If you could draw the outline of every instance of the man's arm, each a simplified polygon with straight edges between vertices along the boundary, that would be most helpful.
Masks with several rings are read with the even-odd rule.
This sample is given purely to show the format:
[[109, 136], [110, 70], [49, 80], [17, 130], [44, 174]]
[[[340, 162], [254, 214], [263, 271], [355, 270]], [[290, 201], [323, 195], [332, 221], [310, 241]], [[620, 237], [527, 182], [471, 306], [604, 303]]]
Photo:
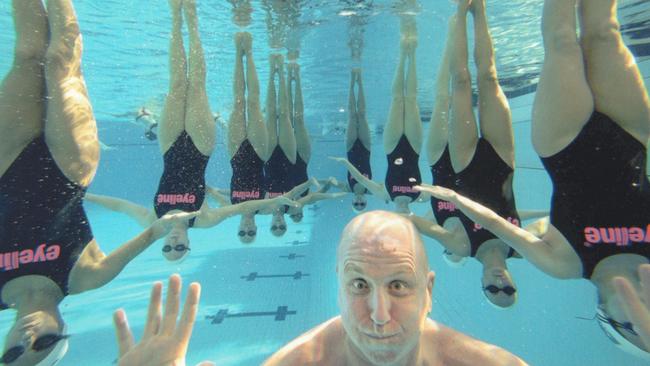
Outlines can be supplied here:
[[149, 226], [152, 222], [154, 217], [152, 211], [142, 206], [126, 200], [112, 197], [87, 193], [85, 196], [85, 200], [99, 205], [112, 211], [124, 213], [136, 221], [137, 221], [140, 226], [145, 227]]
[[488, 208], [449, 189], [440, 186], [420, 185], [415, 189], [427, 191], [435, 197], [451, 202], [473, 221], [494, 234], [515, 250], [522, 256], [547, 274], [560, 278], [581, 278], [581, 269], [578, 261], [577, 266], [575, 260], [577, 256], [566, 240], [561, 241], [561, 234], [554, 235], [554, 240], [549, 240], [546, 234], [549, 228], [548, 220], [541, 220], [530, 225], [525, 230], [512, 224]]
[[385, 201], [389, 201], [390, 197], [383, 184], [378, 183], [371, 180], [366, 177], [357, 170], [348, 160], [344, 158], [331, 157], [329, 158], [344, 165], [350, 173], [357, 181], [375, 196]]

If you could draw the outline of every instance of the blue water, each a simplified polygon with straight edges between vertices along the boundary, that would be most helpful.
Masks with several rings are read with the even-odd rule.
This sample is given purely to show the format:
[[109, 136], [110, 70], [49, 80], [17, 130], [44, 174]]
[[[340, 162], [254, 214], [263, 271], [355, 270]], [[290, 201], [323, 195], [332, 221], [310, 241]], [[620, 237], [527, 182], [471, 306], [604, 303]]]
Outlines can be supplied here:
[[[126, 309], [137, 337], [141, 331], [151, 282], [178, 271], [187, 280], [203, 284], [200, 311], [188, 355], [188, 366], [207, 358], [221, 365], [256, 365], [292, 338], [337, 314], [334, 255], [341, 228], [353, 215], [348, 196], [342, 200], [320, 203], [307, 211], [302, 224], [291, 224], [284, 238], [274, 238], [267, 230], [269, 217], [258, 218], [258, 240], [252, 245], [241, 245], [235, 236], [238, 218], [231, 219], [213, 229], [191, 231], [192, 253], [182, 264], [170, 264], [161, 257], [158, 242], [132, 262], [112, 283], [98, 290], [66, 298], [61, 307], [69, 327], [71, 348], [62, 365], [111, 365], [117, 355], [110, 315], [118, 306]], [[90, 191], [129, 199], [149, 206], [163, 165], [156, 145], [142, 137], [142, 128], [131, 123], [136, 109], [145, 103], [159, 113], [167, 86], [167, 44], [170, 21], [166, 0], [152, 0], [143, 2], [75, 0], [84, 40], [84, 73], [99, 126], [100, 139], [110, 148], [103, 151], [99, 171]], [[451, 269], [440, 259], [441, 246], [427, 238], [430, 266], [437, 274], [433, 318], [459, 330], [512, 351], [534, 365], [642, 365], [640, 361], [618, 351], [599, 330], [595, 321], [576, 319], [593, 317], [596, 291], [585, 280], [561, 281], [551, 279], [523, 261], [513, 261], [509, 264], [519, 289], [519, 301], [512, 309], [499, 311], [488, 305], [480, 291], [480, 266], [471, 260], [461, 269]], [[303, 1], [301, 55], [306, 118], [314, 146], [309, 175], [344, 177], [344, 172], [325, 158], [329, 155], [345, 155], [343, 136], [335, 127], [345, 125], [350, 65], [347, 37], [350, 6], [331, 0]], [[530, 112], [534, 87], [543, 55], [539, 27], [542, 1], [522, 0], [513, 1], [493, 0], [488, 8], [497, 55], [498, 68], [506, 90], [512, 95], [526, 94], [511, 99], [517, 151], [516, 198], [520, 209], [549, 209], [550, 183], [530, 144]], [[397, 61], [399, 26], [389, 1], [374, 1], [372, 9], [352, 9], [365, 17], [365, 48], [363, 62], [369, 121], [376, 128], [384, 124], [390, 101], [390, 86]], [[233, 34], [239, 29], [230, 23], [230, 4], [223, 0], [199, 1], [199, 15], [208, 68], [208, 91], [212, 109], [228, 117], [232, 106]], [[432, 110], [435, 74], [446, 36], [446, 20], [453, 11], [452, 1], [424, 0], [418, 18], [419, 37], [418, 62], [419, 101], [424, 117]], [[640, 1], [621, 1], [623, 27], [645, 77], [650, 77], [647, 25], [650, 20], [649, 4]], [[94, 233], [104, 252], [109, 252], [142, 230], [127, 218], [87, 204]], [[265, 16], [259, 1], [253, 1], [254, 50], [264, 98], [268, 72]], [[8, 0], [0, 4], [0, 76], [10, 67], [14, 37]], [[220, 129], [219, 143], [207, 170], [209, 184], [226, 188], [231, 173]], [[282, 306], [290, 313], [281, 321], [272, 316], [232, 317], [213, 325], [217, 313], [276, 312]], [[373, 169], [380, 178], [386, 168], [380, 134], [373, 137]], [[0, 335], [9, 328], [14, 313], [0, 312]], [[302, 274], [294, 277], [259, 277], [250, 282], [245, 278], [255, 271], [260, 276]], [[431, 179], [424, 158], [420, 166], [425, 180]], [[371, 199], [369, 209], [387, 208], [383, 203]], [[415, 209], [423, 213], [427, 206]]]

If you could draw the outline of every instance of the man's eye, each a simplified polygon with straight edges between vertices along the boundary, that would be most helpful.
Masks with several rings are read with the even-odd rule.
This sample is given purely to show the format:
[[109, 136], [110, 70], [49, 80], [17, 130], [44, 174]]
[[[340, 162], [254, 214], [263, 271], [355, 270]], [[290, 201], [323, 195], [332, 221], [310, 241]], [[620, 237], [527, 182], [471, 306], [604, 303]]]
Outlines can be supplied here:
[[391, 290], [398, 292], [404, 292], [408, 287], [406, 283], [402, 281], [393, 281], [390, 285]]
[[368, 287], [366, 282], [365, 281], [360, 279], [355, 279], [357, 280], [352, 281], [352, 286], [355, 291], [362, 291], [366, 289]]

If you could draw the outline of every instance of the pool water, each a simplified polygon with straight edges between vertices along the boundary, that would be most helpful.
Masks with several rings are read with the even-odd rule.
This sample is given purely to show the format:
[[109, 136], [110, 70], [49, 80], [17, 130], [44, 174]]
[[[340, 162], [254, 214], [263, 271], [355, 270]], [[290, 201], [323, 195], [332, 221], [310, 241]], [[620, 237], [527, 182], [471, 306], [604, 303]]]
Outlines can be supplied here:
[[[310, 206], [301, 224], [288, 223], [288, 231], [281, 239], [270, 234], [270, 217], [257, 217], [258, 237], [252, 245], [242, 245], [236, 236], [239, 219], [234, 217], [209, 230], [191, 230], [192, 252], [183, 262], [171, 264], [161, 257], [159, 241], [130, 263], [114, 281], [99, 290], [66, 298], [61, 306], [71, 336], [69, 352], [60, 365], [110, 365], [118, 358], [111, 313], [120, 306], [125, 309], [137, 338], [141, 335], [151, 283], [180, 272], [186, 283], [200, 281], [203, 289], [199, 312], [188, 354], [188, 366], [207, 359], [222, 365], [257, 365], [291, 339], [338, 313], [336, 298], [335, 253], [341, 229], [354, 216], [350, 196]], [[98, 123], [100, 140], [106, 145], [91, 192], [124, 198], [149, 206], [163, 168], [157, 144], [144, 139], [142, 128], [131, 123], [139, 106], [146, 105], [159, 113], [167, 86], [169, 15], [167, 0], [141, 2], [78, 0], [75, 4], [84, 40], [84, 73]], [[442, 247], [432, 239], [425, 239], [431, 268], [436, 272], [433, 318], [453, 328], [512, 351], [533, 365], [643, 365], [642, 361], [617, 350], [601, 332], [594, 317], [595, 289], [584, 280], [558, 281], [547, 276], [522, 260], [511, 260], [508, 265], [520, 291], [517, 304], [509, 310], [498, 310], [489, 305], [480, 291], [480, 265], [470, 260], [461, 268], [451, 268], [441, 259]], [[312, 140], [311, 176], [345, 178], [345, 172], [327, 156], [345, 156], [344, 131], [350, 66], [363, 67], [369, 121], [373, 130], [372, 167], [376, 177], [383, 177], [386, 167], [381, 140], [381, 127], [385, 122], [390, 102], [390, 87], [397, 63], [399, 28], [392, 1], [366, 1], [367, 7], [356, 6], [356, 1], [306, 0], [302, 2], [300, 45], [306, 120]], [[511, 101], [516, 147], [515, 195], [519, 209], [548, 209], [552, 185], [530, 143], [530, 113], [542, 57], [540, 28], [541, 0], [491, 0], [488, 10], [500, 77]], [[230, 5], [226, 0], [199, 1], [200, 28], [208, 67], [208, 92], [212, 109], [227, 118], [232, 108], [233, 34], [240, 29], [231, 23]], [[418, 62], [419, 104], [426, 122], [433, 106], [434, 80], [446, 36], [446, 21], [455, 9], [451, 1], [420, 0], [422, 7], [417, 17], [419, 33]], [[622, 26], [647, 83], [650, 76], [650, 6], [644, 1], [620, 1]], [[93, 231], [104, 252], [110, 252], [142, 230], [126, 217], [86, 203]], [[268, 70], [268, 44], [263, 3], [253, 0], [253, 45], [264, 101]], [[205, 177], [210, 185], [227, 188], [231, 171], [224, 142], [225, 131], [218, 129], [218, 144]], [[10, 68], [14, 38], [9, 0], [0, 3], [0, 76]], [[347, 44], [349, 25], [354, 17], [361, 17], [365, 32], [365, 49], [361, 63], [350, 62]], [[0, 312], [0, 334], [5, 334], [11, 325], [14, 313]], [[424, 182], [431, 182], [430, 170], [423, 155], [420, 165]], [[369, 198], [369, 209], [389, 209], [383, 202]], [[418, 205], [414, 211], [424, 215], [429, 205]]]

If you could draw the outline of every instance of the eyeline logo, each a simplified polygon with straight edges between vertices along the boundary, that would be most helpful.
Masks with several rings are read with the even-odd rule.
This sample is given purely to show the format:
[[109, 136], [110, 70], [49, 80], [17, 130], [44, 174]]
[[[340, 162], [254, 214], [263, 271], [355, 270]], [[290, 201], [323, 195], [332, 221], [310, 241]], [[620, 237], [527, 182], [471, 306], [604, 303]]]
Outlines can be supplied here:
[[634, 243], [650, 243], [650, 223], [645, 229], [638, 227], [588, 227], [584, 229], [584, 234], [585, 240], [584, 245], [587, 247], [602, 243], [609, 244], [614, 244], [618, 246], [628, 246]]
[[187, 193], [183, 194], [159, 194], [157, 197], [157, 203], [168, 203], [173, 205], [177, 203], [186, 203], [193, 204], [196, 200], [196, 196], [192, 194]]
[[22, 265], [50, 261], [54, 261], [58, 259], [60, 255], [61, 249], [59, 245], [54, 245], [40, 244], [35, 250], [29, 249], [4, 253], [0, 253], [0, 271], [9, 271], [18, 269]]

